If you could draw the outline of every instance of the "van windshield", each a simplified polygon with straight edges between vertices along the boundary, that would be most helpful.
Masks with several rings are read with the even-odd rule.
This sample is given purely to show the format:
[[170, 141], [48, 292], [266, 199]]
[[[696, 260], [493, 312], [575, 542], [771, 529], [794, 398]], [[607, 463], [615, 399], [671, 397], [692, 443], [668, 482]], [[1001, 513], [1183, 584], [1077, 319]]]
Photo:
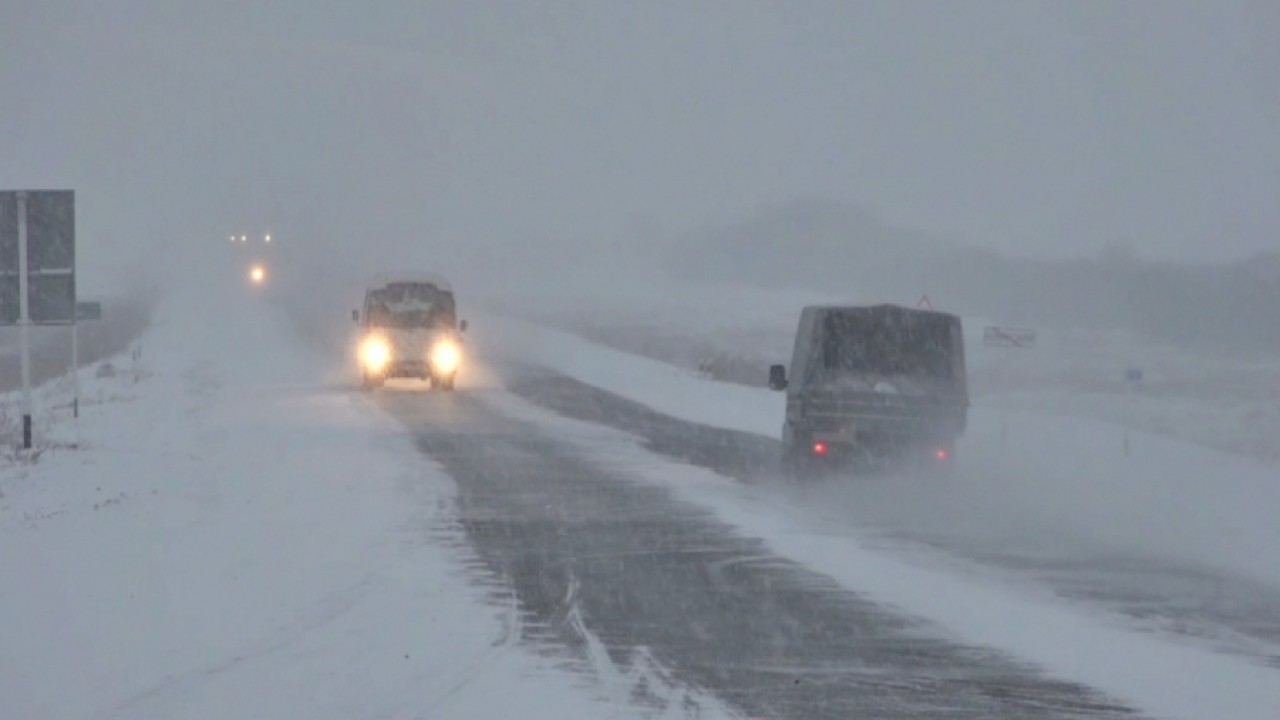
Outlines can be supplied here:
[[899, 375], [951, 379], [956, 369], [953, 360], [953, 321], [949, 316], [907, 312], [859, 311], [855, 312], [832, 313], [826, 316], [823, 329], [823, 364], [827, 370], [840, 374]]
[[393, 283], [379, 289], [370, 291], [367, 300], [367, 321], [370, 326], [398, 328], [451, 328], [456, 324], [454, 299], [452, 294], [428, 283]]

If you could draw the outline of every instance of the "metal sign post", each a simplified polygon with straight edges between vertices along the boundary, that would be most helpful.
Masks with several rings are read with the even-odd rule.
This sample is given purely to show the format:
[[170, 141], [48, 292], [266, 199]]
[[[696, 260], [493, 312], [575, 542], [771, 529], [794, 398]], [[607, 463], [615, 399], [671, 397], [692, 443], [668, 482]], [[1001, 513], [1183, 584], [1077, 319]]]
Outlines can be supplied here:
[[75, 215], [74, 190], [28, 190], [24, 191], [0, 191], [0, 325], [18, 325], [20, 330], [23, 395], [23, 449], [33, 447], [32, 428], [33, 405], [31, 384], [30, 331], [31, 326], [71, 325], [75, 320]]
[[18, 264], [19, 311], [18, 323], [20, 327], [21, 345], [21, 374], [23, 398], [22, 414], [23, 449], [32, 449], [32, 397], [30, 381], [30, 312], [28, 292], [28, 283], [27, 195], [25, 192], [18, 192], [16, 196], [17, 204]]
[[73, 417], [78, 420], [79, 416], [80, 385], [79, 374], [78, 341], [78, 325], [80, 320], [101, 320], [101, 302], [77, 302], [75, 306], [75, 316], [72, 324], [71, 341], [71, 366], [73, 389]]

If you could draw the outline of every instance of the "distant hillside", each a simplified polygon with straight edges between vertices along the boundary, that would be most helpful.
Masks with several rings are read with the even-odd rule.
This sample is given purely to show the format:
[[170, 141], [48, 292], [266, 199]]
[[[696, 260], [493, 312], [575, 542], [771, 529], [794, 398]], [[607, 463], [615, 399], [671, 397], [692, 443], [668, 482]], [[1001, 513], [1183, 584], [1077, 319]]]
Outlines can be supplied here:
[[691, 279], [780, 287], [806, 288], [843, 294], [860, 301], [877, 298], [900, 301], [926, 293], [950, 309], [1015, 322], [1131, 330], [1149, 339], [1203, 347], [1207, 345], [1248, 352], [1280, 352], [1280, 254], [1273, 253], [1231, 264], [1197, 265], [1150, 261], [1117, 252], [1063, 262], [1009, 257], [987, 249], [970, 247], [885, 223], [862, 209], [819, 203], [796, 203], [766, 211], [728, 226], [687, 237], [673, 247], [667, 258], [670, 269]]
[[740, 222], [683, 238], [670, 257], [673, 265], [682, 275], [701, 280], [748, 282], [773, 286], [819, 287], [847, 291], [853, 283], [862, 283], [881, 277], [883, 273], [917, 264], [947, 245], [941, 240], [884, 224], [877, 216], [861, 208], [827, 203], [796, 203], [767, 210]]

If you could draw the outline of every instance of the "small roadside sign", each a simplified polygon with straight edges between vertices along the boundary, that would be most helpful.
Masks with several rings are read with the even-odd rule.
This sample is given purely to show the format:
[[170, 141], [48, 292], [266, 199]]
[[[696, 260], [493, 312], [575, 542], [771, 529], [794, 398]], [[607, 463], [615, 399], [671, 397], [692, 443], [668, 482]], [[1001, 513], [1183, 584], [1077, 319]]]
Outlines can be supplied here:
[[100, 320], [102, 316], [102, 308], [100, 302], [76, 302], [75, 316], [77, 321], [89, 321]]
[[1028, 328], [989, 326], [984, 328], [983, 339], [984, 345], [991, 347], [1026, 348], [1034, 348], [1036, 343], [1036, 330]]

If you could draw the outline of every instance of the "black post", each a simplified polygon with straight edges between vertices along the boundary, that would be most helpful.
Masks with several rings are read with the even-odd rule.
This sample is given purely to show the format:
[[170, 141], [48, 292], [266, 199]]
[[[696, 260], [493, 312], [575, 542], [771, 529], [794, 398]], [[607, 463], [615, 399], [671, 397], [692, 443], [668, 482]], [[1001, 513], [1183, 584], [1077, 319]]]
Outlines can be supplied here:
[[78, 419], [79, 415], [79, 398], [77, 397], [73, 399], [73, 418]]
[[24, 449], [32, 449], [32, 418], [30, 414], [23, 414], [23, 437]]

